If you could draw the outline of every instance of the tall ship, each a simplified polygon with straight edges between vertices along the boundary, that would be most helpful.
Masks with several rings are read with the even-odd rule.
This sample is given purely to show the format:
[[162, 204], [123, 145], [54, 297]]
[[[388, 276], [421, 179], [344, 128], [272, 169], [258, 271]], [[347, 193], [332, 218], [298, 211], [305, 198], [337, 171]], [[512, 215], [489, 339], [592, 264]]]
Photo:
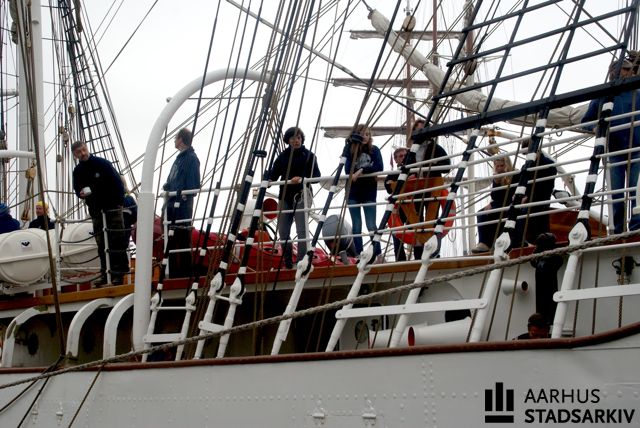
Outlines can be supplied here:
[[220, 1], [167, 4], [55, 0], [2, 1], [0, 172], [0, 425], [21, 427], [258, 426], [299, 427], [640, 426], [640, 283], [638, 279], [640, 208], [637, 202], [640, 138], [635, 117], [640, 100], [639, 0], [387, 1]]

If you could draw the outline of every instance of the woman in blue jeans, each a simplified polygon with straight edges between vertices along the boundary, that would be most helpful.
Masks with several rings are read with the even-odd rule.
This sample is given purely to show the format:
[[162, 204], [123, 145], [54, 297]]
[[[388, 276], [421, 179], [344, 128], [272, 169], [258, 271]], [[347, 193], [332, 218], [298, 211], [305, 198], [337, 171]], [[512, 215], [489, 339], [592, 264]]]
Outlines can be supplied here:
[[[377, 229], [376, 216], [376, 208], [377, 186], [376, 177], [360, 177], [364, 174], [379, 172], [383, 170], [383, 163], [380, 151], [373, 143], [370, 130], [368, 126], [360, 124], [348, 140], [343, 151], [343, 155], [346, 159], [345, 168], [346, 173], [353, 172], [348, 195], [348, 205], [352, 223], [353, 235], [359, 235], [362, 231], [362, 225], [361, 208], [364, 212], [365, 222], [369, 232], [373, 232]], [[354, 240], [356, 252], [359, 256], [363, 249], [362, 237], [356, 236]], [[381, 255], [381, 243], [373, 241], [375, 256]], [[360, 207], [361, 204], [372, 204], [367, 206]], [[376, 261], [381, 261], [379, 256]]]

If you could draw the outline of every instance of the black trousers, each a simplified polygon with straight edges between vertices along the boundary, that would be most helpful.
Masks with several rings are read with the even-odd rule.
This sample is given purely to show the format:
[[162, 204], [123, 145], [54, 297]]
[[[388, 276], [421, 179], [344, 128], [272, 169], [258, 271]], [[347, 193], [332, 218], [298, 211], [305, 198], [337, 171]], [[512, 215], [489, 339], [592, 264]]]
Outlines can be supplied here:
[[[126, 250], [128, 245], [121, 206], [116, 208], [104, 211], [106, 222], [106, 229], [109, 249], [108, 252], [111, 276], [121, 276], [129, 272], [129, 263]], [[97, 243], [102, 277], [106, 276], [107, 270], [105, 243], [105, 227], [102, 212], [92, 217], [94, 236]]]

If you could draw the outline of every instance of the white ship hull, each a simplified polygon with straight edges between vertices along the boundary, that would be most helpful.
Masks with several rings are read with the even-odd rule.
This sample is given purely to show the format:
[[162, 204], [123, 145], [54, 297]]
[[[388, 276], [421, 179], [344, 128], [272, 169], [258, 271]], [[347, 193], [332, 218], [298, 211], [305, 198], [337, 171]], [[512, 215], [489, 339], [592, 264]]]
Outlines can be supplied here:
[[[500, 426], [537, 426], [560, 423], [564, 426], [636, 426], [640, 424], [639, 404], [640, 374], [636, 366], [640, 355], [640, 324], [615, 334], [554, 342], [509, 342], [429, 348], [371, 351], [358, 355], [349, 353], [319, 354], [142, 365], [116, 364], [103, 369], [69, 373], [36, 383], [1, 414], [2, 426], [16, 426], [26, 416], [22, 426], [45, 427], [67, 426], [78, 411], [74, 426], [113, 427], [237, 426], [290, 427], [420, 426], [429, 427], [493, 426], [485, 418], [498, 415], [514, 421]], [[503, 383], [505, 398], [508, 390], [513, 390], [513, 407], [508, 409], [508, 400], [503, 401], [503, 411], [498, 410], [496, 383]], [[5, 405], [29, 384], [23, 384], [0, 390], [0, 404]], [[3, 384], [35, 376], [35, 371], [10, 373], [5, 371], [0, 378]], [[487, 390], [492, 398], [493, 407], [487, 401]]]

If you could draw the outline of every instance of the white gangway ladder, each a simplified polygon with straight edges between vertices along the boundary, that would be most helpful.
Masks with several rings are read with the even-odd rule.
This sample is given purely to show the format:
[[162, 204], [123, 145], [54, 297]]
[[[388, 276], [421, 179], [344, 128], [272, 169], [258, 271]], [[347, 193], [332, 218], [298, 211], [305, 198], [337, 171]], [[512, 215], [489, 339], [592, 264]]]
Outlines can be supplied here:
[[[162, 296], [162, 291], [163, 287], [160, 282], [157, 287], [156, 292], [151, 299], [151, 306], [150, 304], [151, 315], [147, 333], [143, 338], [145, 351], [150, 349], [154, 344], [176, 342], [187, 338], [191, 317], [196, 308], [196, 301], [198, 285], [197, 283], [192, 284], [191, 288], [185, 297], [185, 302], [184, 306], [163, 306], [164, 300]], [[156, 326], [157, 316], [160, 311], [184, 311], [184, 317], [180, 332], [174, 333], [154, 333]], [[184, 349], [184, 344], [176, 346], [176, 350], [175, 361], [181, 360]], [[147, 361], [148, 353], [144, 353], [142, 359], [143, 362]]]
[[[229, 290], [229, 296], [220, 295], [224, 285], [221, 274], [218, 272], [211, 282], [210, 290], [208, 294], [209, 300], [208, 305], [203, 320], [199, 322], [200, 335], [208, 333], [215, 333], [232, 328], [237, 306], [242, 304], [241, 294], [242, 288], [240, 280], [237, 277]], [[214, 310], [219, 300], [228, 302], [229, 306], [225, 319], [224, 324], [217, 324], [212, 322]], [[229, 334], [225, 334], [220, 337], [216, 358], [220, 358], [224, 357], [229, 339]], [[205, 343], [204, 339], [198, 341], [194, 356], [194, 360], [202, 358]]]

